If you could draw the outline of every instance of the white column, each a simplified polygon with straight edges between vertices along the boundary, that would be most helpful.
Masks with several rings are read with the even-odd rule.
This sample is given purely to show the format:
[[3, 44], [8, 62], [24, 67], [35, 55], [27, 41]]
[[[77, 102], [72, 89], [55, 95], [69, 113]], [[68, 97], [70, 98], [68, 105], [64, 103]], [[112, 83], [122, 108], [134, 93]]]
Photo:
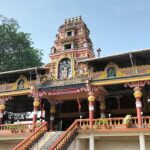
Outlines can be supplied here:
[[139, 137], [140, 146], [140, 150], [145, 150], [145, 139], [143, 134], [140, 134]]
[[94, 137], [91, 133], [90, 135], [89, 142], [89, 150], [94, 150]]
[[80, 139], [76, 139], [76, 145], [75, 150], [81, 150], [81, 140]]

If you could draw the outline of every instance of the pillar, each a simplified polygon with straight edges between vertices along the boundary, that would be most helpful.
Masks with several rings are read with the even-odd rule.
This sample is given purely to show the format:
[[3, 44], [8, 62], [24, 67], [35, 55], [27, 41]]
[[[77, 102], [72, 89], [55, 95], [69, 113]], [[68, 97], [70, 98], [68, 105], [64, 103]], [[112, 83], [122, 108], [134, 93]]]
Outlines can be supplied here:
[[90, 135], [89, 142], [89, 150], [94, 150], [94, 137], [91, 133]]
[[0, 106], [0, 124], [2, 124], [3, 117], [5, 108], [5, 104], [3, 103], [1, 103]]
[[145, 139], [143, 134], [140, 134], [139, 137], [140, 149], [141, 150], [145, 150]]
[[40, 104], [40, 101], [38, 97], [35, 97], [34, 100], [33, 104], [34, 108], [33, 113], [33, 119], [32, 123], [34, 126], [37, 121], [38, 108]]
[[54, 122], [54, 115], [56, 111], [55, 106], [53, 103], [50, 108], [50, 130], [53, 130]]
[[88, 95], [89, 107], [89, 121], [90, 129], [92, 130], [93, 129], [93, 125], [94, 113], [94, 105], [95, 97], [93, 92], [90, 92], [88, 93], [89, 97]]
[[135, 87], [134, 90], [134, 96], [136, 100], [136, 107], [137, 115], [138, 123], [138, 127], [141, 128], [142, 126], [142, 119], [141, 112], [142, 106], [141, 99], [142, 95], [141, 88], [139, 87]]
[[75, 150], [81, 150], [82, 148], [81, 143], [81, 139], [76, 139], [75, 148]]

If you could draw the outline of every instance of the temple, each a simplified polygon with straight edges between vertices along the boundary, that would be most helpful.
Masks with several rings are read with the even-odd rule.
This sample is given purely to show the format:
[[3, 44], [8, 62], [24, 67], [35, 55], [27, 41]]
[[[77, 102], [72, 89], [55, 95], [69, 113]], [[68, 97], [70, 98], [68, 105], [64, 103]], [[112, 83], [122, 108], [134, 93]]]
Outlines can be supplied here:
[[11, 150], [26, 150], [30, 149], [41, 150], [47, 149], [52, 150], [111, 150], [124, 150], [128, 149], [137, 150], [149, 150], [150, 144], [150, 49], [144, 49], [120, 54], [112, 55], [104, 57], [100, 56], [101, 49], [97, 49], [98, 57], [95, 56], [89, 30], [81, 16], [73, 18], [65, 19], [64, 23], [60, 26], [53, 45], [51, 48], [49, 56], [50, 62], [43, 67], [38, 67], [9, 71], [0, 73], [0, 149]]

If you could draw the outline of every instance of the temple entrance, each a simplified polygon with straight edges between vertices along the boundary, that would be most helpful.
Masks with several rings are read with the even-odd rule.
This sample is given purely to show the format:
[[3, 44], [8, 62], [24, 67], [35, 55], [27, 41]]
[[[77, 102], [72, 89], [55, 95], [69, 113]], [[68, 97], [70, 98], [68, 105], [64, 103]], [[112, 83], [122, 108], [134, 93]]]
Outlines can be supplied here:
[[[79, 101], [75, 100], [68, 100], [61, 102], [60, 103], [56, 105], [56, 112], [54, 116], [55, 120], [54, 125], [54, 129], [56, 125], [56, 128], [59, 130], [66, 130], [76, 119], [80, 119], [80, 117], [86, 119], [88, 118], [88, 101], [85, 99], [80, 99]], [[80, 104], [80, 109], [79, 107]]]
[[66, 118], [68, 119], [64, 118], [66, 119], [63, 118], [55, 121], [58, 123], [56, 123], [54, 128], [56, 129], [54, 130], [60, 131], [64, 131], [68, 129], [70, 125], [74, 122], [75, 119], [73, 118]]

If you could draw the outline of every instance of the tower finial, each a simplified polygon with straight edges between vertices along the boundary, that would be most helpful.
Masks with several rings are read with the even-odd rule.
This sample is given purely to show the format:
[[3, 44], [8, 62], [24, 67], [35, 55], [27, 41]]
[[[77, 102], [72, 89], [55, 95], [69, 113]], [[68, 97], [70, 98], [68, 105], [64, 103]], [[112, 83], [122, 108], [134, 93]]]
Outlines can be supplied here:
[[79, 21], [82, 21], [82, 16], [80, 14], [79, 19]]
[[77, 22], [78, 21], [78, 17], [76, 15], [75, 21]]
[[74, 16], [72, 19], [72, 22], [74, 22]]
[[68, 20], [68, 23], [72, 22], [71, 21], [70, 17]]
[[67, 24], [67, 19], [65, 19], [64, 23]]

